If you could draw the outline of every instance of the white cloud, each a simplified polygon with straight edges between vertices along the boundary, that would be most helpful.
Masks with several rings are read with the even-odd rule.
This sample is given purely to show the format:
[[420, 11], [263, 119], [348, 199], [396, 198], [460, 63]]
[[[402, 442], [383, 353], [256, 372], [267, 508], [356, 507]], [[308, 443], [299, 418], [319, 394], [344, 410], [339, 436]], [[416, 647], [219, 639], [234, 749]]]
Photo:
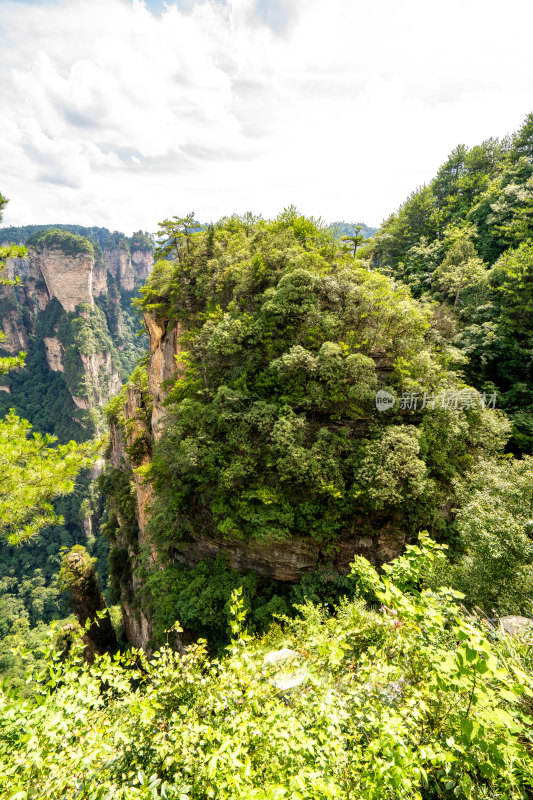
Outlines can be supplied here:
[[1, 190], [11, 198], [3, 224], [50, 221], [101, 224], [128, 231], [141, 227], [154, 230], [160, 218], [193, 210], [204, 220], [248, 209], [270, 215], [295, 202], [303, 211], [329, 219], [360, 219], [376, 225], [419, 184], [430, 179], [451, 149], [460, 142], [470, 144], [514, 130], [533, 107], [533, 55], [528, 38], [532, 13], [529, 0], [508, 0], [504, 15], [495, 0], [452, 0], [437, 4], [419, 0], [266, 0], [193, 0], [169, 3], [156, 15], [139, 0], [68, 0], [38, 4], [3, 2], [0, 7], [0, 30], [3, 40], [0, 98], [2, 142], [0, 152]]

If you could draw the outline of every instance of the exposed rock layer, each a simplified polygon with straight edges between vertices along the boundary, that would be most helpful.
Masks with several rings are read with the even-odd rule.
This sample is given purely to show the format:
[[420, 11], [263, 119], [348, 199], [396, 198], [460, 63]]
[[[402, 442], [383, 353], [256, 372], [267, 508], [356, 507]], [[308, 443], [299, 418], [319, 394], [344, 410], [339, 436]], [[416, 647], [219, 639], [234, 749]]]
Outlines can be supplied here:
[[[6, 266], [6, 278], [19, 281], [16, 286], [0, 286], [0, 299], [5, 310], [0, 315], [0, 327], [6, 338], [0, 345], [1, 350], [11, 355], [27, 349], [30, 336], [35, 333], [35, 321], [39, 312], [44, 311], [55, 297], [65, 313], [79, 312], [84, 317], [88, 312], [79, 310], [80, 305], [94, 307], [94, 298], [103, 295], [109, 295], [108, 307], [111, 327], [114, 333], [120, 333], [120, 301], [117, 289], [132, 291], [145, 280], [153, 265], [153, 255], [151, 250], [136, 249], [131, 256], [127, 248], [106, 248], [103, 259], [86, 252], [67, 254], [57, 247], [50, 247], [46, 244], [30, 249], [26, 257], [8, 260]], [[121, 377], [108, 349], [80, 355], [84, 376], [85, 392], [81, 392], [79, 386], [68, 386], [75, 405], [84, 411], [103, 403], [120, 389]], [[65, 373], [65, 347], [54, 333], [57, 328], [43, 339], [47, 364], [50, 370]]]
[[92, 286], [94, 259], [92, 255], [84, 253], [74, 255], [68, 255], [57, 249], [49, 249], [45, 246], [42, 250], [32, 252], [31, 256], [44, 278], [50, 297], [56, 297], [66, 312], [74, 312], [77, 306], [82, 303], [88, 303], [91, 307], [94, 303]]
[[47, 362], [50, 370], [64, 372], [64, 367], [62, 361], [63, 356], [62, 347], [59, 341], [56, 337], [44, 337], [44, 342]]
[[92, 662], [96, 654], [100, 655], [107, 652], [114, 652], [117, 648], [117, 639], [110, 618], [108, 610], [100, 589], [94, 567], [93, 561], [86, 552], [78, 548], [70, 551], [65, 557], [63, 563], [63, 579], [70, 589], [73, 610], [82, 628], [89, 620], [90, 624], [86, 633], [83, 637], [86, 645], [85, 656], [88, 661]]

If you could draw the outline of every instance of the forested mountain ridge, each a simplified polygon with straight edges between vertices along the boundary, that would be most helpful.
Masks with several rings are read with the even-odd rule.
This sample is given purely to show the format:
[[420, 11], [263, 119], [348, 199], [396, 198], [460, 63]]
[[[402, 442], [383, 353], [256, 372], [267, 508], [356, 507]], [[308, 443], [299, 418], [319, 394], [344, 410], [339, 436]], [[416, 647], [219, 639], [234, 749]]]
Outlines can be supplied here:
[[510, 446], [516, 452], [532, 453], [533, 447], [533, 226], [533, 113], [516, 134], [501, 141], [490, 139], [472, 148], [457, 146], [429, 184], [416, 190], [397, 211], [388, 218], [366, 248], [365, 262], [407, 284], [414, 295], [440, 304], [441, 323], [455, 328], [454, 342], [465, 355], [464, 374], [479, 390], [498, 393], [498, 405], [507, 411], [513, 423], [513, 434]]
[[[526, 800], [533, 785], [531, 753], [533, 722], [532, 643], [527, 619], [490, 620], [468, 610], [478, 602], [492, 614], [525, 609], [533, 596], [530, 519], [533, 511], [532, 459], [499, 458], [510, 426], [458, 373], [463, 361], [435, 308], [412, 299], [406, 287], [365, 266], [323, 226], [289, 208], [274, 220], [229, 217], [206, 231], [185, 233], [179, 223], [164, 223], [168, 237], [141, 300], [150, 336], [150, 357], [109, 405], [112, 464], [102, 485], [109, 504], [104, 530], [111, 540], [112, 590], [123, 606], [129, 637], [153, 652], [130, 650], [86, 663], [82, 643], [64, 645], [41, 677], [33, 670], [34, 694], [1, 693], [0, 777], [14, 797], [40, 796], [138, 798], [295, 800], [382, 800]], [[304, 541], [313, 554], [296, 581], [267, 577], [281, 551]], [[380, 563], [379, 540], [386, 527], [402, 555], [376, 569], [361, 553]], [[345, 543], [353, 566], [338, 575], [330, 568]], [[425, 532], [416, 537], [421, 523], [451, 545], [452, 559]], [[245, 557], [255, 559], [254, 570], [234, 570]]]

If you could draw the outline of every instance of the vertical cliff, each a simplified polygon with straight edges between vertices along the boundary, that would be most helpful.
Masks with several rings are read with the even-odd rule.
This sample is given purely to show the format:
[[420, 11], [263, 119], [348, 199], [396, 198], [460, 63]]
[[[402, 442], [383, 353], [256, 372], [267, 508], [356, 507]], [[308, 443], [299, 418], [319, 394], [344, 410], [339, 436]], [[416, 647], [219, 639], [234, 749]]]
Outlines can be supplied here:
[[[17, 281], [17, 285], [0, 287], [0, 325], [7, 336], [2, 349], [9, 354], [30, 349], [25, 375], [12, 375], [3, 382], [5, 391], [12, 390], [10, 402], [17, 402], [17, 386], [24, 381], [24, 391], [19, 392], [19, 400], [24, 406], [24, 397], [33, 392], [31, 374], [44, 378], [43, 368], [60, 376], [71, 398], [63, 412], [88, 435], [98, 426], [98, 409], [116, 393], [131, 371], [139, 352], [139, 345], [135, 339], [135, 321], [129, 305], [153, 266], [152, 244], [146, 236], [136, 243], [132, 258], [129, 240], [117, 234], [108, 235], [109, 242], [102, 247], [99, 241], [58, 229], [43, 229], [26, 238], [27, 257], [8, 260], [6, 276]], [[32, 418], [23, 406], [19, 411]]]

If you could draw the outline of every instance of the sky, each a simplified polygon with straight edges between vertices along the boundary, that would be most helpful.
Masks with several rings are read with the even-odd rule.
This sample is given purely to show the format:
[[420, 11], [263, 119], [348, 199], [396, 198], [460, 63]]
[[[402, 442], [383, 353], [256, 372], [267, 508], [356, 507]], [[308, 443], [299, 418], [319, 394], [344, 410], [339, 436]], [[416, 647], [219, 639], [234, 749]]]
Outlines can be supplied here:
[[0, 0], [0, 191], [10, 199], [2, 225], [73, 223], [103, 226], [128, 233], [141, 229], [155, 233], [159, 220], [193, 211], [203, 223], [247, 210], [271, 218], [293, 203], [304, 213], [327, 220], [361, 221], [376, 227], [418, 187], [430, 180], [456, 144], [473, 145], [514, 132], [533, 109], [532, 0], [405, 0], [40, 0]]

